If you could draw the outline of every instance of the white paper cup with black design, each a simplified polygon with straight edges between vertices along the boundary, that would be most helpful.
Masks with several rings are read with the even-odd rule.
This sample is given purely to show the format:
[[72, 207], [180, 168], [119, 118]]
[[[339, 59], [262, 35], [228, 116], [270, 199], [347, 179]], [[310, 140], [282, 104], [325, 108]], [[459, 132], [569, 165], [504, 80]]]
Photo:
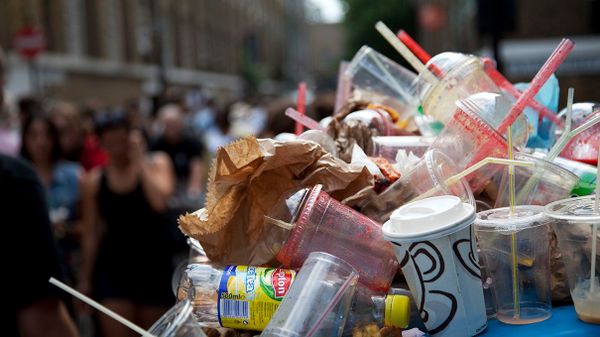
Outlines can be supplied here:
[[405, 205], [397, 209], [383, 226], [383, 237], [393, 244], [396, 255], [425, 325], [432, 336], [474, 336], [486, 329], [487, 321], [476, 243], [472, 225], [476, 217], [475, 209], [472, 205], [462, 202], [460, 198], [448, 195], [423, 199]]

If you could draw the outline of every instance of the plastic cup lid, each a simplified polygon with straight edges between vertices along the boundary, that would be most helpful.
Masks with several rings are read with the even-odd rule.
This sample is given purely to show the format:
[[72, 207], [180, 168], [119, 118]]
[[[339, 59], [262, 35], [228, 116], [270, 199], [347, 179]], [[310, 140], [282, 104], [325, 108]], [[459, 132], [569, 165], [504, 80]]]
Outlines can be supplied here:
[[600, 222], [600, 213], [596, 212], [595, 207], [595, 195], [560, 200], [549, 204], [545, 208], [546, 215], [552, 218], [571, 221], [592, 222]]
[[478, 213], [475, 222], [475, 229], [478, 231], [516, 231], [528, 228], [536, 227], [548, 223], [547, 219], [544, 215], [544, 207], [536, 205], [517, 205], [512, 215], [509, 207], [498, 208], [485, 211]]
[[431, 197], [409, 203], [399, 208], [392, 213], [390, 220], [385, 223], [382, 229], [386, 240], [398, 242], [412, 242], [418, 240], [430, 240], [439, 238], [456, 232], [470, 225], [475, 218], [475, 210], [473, 206], [467, 203], [463, 203], [459, 197], [448, 195]]

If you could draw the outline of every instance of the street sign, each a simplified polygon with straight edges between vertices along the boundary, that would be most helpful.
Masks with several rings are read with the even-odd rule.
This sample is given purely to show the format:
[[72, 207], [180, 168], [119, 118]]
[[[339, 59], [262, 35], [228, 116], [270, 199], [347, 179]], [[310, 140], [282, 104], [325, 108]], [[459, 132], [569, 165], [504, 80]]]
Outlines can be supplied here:
[[36, 58], [39, 54], [45, 50], [46, 44], [46, 40], [44, 35], [42, 31], [36, 27], [32, 26], [25, 26], [20, 29], [16, 33], [14, 42], [14, 46], [17, 51], [25, 60], [30, 61]]

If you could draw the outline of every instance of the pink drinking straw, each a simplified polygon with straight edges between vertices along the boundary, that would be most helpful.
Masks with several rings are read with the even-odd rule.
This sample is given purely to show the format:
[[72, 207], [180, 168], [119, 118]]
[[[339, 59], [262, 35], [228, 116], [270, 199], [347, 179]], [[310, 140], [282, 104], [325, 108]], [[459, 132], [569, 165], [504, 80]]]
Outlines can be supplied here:
[[[501, 88], [517, 99], [522, 95], [522, 92], [515, 87], [496, 69], [492, 60], [488, 58], [484, 58], [484, 70], [489, 77]], [[556, 114], [540, 103], [535, 100], [536, 99], [531, 99], [528, 103], [533, 109], [539, 112], [541, 117], [545, 117], [557, 125], [562, 126], [562, 120], [556, 116]]]
[[[423, 64], [427, 64], [427, 62], [431, 59], [431, 55], [430, 55], [407, 33], [403, 30], [400, 30], [397, 34], [397, 36], [413, 53]], [[441, 78], [443, 74], [442, 70], [438, 68], [435, 64], [431, 64], [428, 68], [433, 72], [436, 77]]]
[[565, 60], [574, 47], [574, 42], [569, 39], [563, 39], [545, 63], [532, 80], [529, 86], [521, 95], [513, 106], [510, 111], [500, 124], [497, 129], [500, 134], [504, 134], [509, 126], [511, 126], [514, 122], [522, 113], [525, 107], [537, 93], [548, 79], [558, 68]]
[[[297, 106], [297, 110], [301, 115], [305, 115], [305, 102], [306, 90], [306, 86], [305, 82], [300, 82], [298, 87]], [[303, 126], [300, 122], [296, 122], [295, 127], [295, 133], [298, 137], [303, 131]]]
[[325, 131], [325, 128], [321, 126], [318, 122], [308, 116], [305, 115], [292, 108], [287, 108], [284, 114], [289, 117], [295, 121], [297, 126], [299, 124], [309, 129], [314, 130], [318, 130]]

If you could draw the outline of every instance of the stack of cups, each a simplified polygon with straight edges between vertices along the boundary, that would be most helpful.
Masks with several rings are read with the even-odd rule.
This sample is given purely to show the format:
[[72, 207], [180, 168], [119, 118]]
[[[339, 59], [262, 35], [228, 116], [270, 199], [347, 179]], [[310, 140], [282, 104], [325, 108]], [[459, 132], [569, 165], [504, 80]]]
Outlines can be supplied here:
[[474, 336], [486, 329], [487, 321], [476, 244], [471, 226], [475, 218], [475, 209], [471, 204], [462, 202], [458, 197], [445, 195], [414, 201], [397, 209], [383, 227], [384, 238], [392, 243], [397, 257], [422, 319], [430, 334], [434, 336]]
[[490, 210], [478, 213], [475, 223], [475, 229], [481, 253], [486, 263], [486, 272], [491, 282], [489, 282], [495, 300], [496, 316], [499, 321], [509, 324], [525, 324], [538, 322], [547, 319], [551, 316], [550, 260], [548, 234], [548, 220], [544, 215], [542, 206], [528, 206], [524, 205], [515, 207], [512, 213], [509, 207]]
[[578, 317], [585, 322], [600, 324], [600, 268], [599, 264], [600, 248], [598, 235], [600, 224], [600, 213], [596, 209], [594, 196], [582, 197], [557, 201], [546, 206], [546, 215], [552, 219], [551, 223], [557, 235], [559, 245], [566, 268], [570, 291]]

